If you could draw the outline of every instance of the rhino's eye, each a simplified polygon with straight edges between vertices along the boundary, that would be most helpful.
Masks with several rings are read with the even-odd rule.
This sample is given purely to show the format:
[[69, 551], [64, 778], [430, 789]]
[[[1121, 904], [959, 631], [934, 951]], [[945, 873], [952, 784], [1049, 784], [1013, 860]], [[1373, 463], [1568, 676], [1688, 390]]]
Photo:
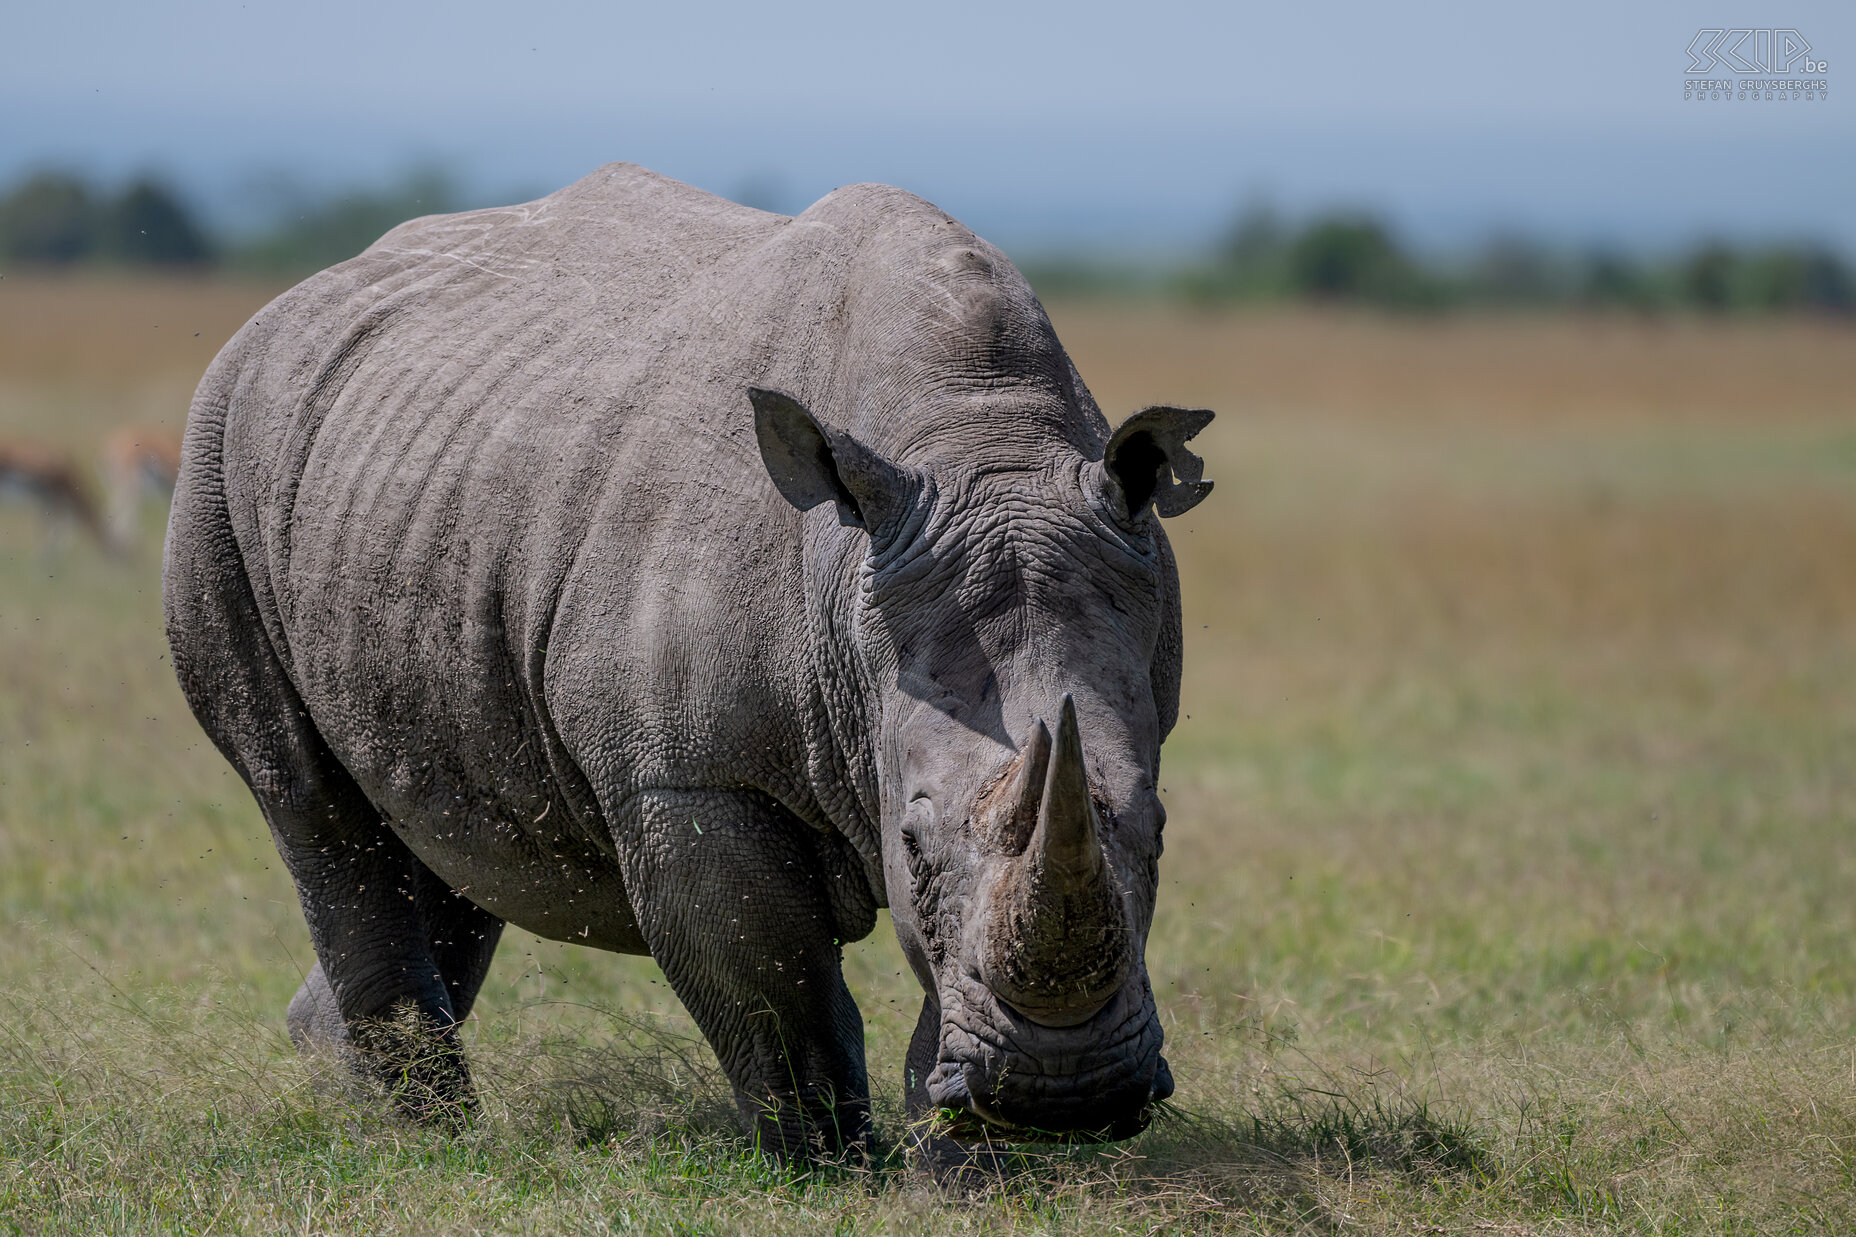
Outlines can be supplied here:
[[932, 872], [921, 847], [919, 839], [913, 829], [905, 827], [901, 832], [911, 883], [912, 901], [919, 911], [925, 909], [924, 904], [930, 893]]

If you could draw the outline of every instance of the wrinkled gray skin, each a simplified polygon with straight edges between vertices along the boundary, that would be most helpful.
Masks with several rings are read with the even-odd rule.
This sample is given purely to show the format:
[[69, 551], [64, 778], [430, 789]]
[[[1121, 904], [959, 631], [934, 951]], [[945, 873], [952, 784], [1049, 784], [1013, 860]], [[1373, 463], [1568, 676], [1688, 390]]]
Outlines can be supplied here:
[[1163, 811], [1154, 791], [1162, 740], [1175, 720], [1181, 648], [1177, 575], [1154, 509], [1181, 511], [1209, 488], [1183, 443], [1210, 415], [1163, 408], [1138, 414], [1114, 440], [1024, 280], [1002, 255], [930, 204], [887, 186], [846, 187], [792, 219], [743, 208], [632, 166], [615, 165], [530, 205], [415, 220], [268, 305], [220, 353], [194, 400], [165, 555], [167, 625], [179, 679], [203, 727], [250, 785], [298, 888], [319, 961], [289, 1010], [298, 1044], [333, 1041], [422, 1113], [469, 1098], [468, 1073], [455, 1041], [506, 921], [558, 940], [653, 956], [714, 1047], [763, 1146], [789, 1156], [856, 1150], [869, 1129], [861, 1017], [840, 976], [840, 944], [865, 937], [885, 904], [926, 995], [905, 1071], [910, 1112], [954, 1109], [953, 1134], [1127, 1136], [1172, 1087], [1141, 954], [1153, 910]]

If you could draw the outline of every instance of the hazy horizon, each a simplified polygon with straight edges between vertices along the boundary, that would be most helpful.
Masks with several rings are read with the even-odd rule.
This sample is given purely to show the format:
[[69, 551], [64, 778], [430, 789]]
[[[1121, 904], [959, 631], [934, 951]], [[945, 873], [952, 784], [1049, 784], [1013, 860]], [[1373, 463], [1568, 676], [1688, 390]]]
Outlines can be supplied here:
[[[288, 184], [309, 195], [382, 184], [415, 164], [449, 169], [473, 201], [546, 193], [611, 160], [631, 160], [722, 194], [790, 211], [854, 180], [884, 180], [926, 195], [996, 241], [1023, 252], [1090, 245], [1138, 253], [1202, 246], [1249, 200], [1268, 199], [1293, 215], [1346, 206], [1378, 210], [1421, 246], [1455, 248], [1505, 230], [1558, 242], [1669, 250], [1704, 236], [1819, 239], [1856, 252], [1856, 127], [1839, 91], [1817, 101], [1684, 103], [1686, 49], [1705, 20], [1669, 2], [1616, 13], [1592, 3], [1555, 8], [1550, 20], [1435, 2], [1388, 12], [1362, 4], [1250, 12], [1205, 4], [1165, 4], [1134, 20], [1103, 4], [1010, 13], [963, 2], [907, 17], [824, 4], [801, 13], [733, 3], [669, 14], [556, 4], [509, 21], [497, 6], [468, 2], [437, 11], [343, 3], [293, 11], [216, 2], [153, 11], [104, 0], [17, 14], [0, 92], [0, 181], [53, 165], [112, 180], [149, 169], [169, 179], [219, 227], [252, 228], [277, 211]], [[1716, 21], [1800, 29], [1835, 77], [1856, 20], [1837, 6], [1751, 3]]]

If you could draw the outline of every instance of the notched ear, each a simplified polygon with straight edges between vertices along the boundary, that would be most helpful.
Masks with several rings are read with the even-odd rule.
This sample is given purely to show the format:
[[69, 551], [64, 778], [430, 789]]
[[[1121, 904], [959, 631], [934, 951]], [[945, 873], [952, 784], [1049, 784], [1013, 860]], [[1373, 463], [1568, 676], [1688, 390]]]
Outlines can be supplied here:
[[846, 434], [819, 423], [798, 400], [780, 391], [750, 387], [747, 392], [754, 408], [756, 434], [764, 463], [778, 491], [798, 510], [804, 511], [827, 501], [834, 501], [841, 525], [876, 529], [908, 503], [910, 487], [905, 473]]
[[1212, 482], [1202, 479], [1203, 460], [1184, 446], [1214, 419], [1213, 411], [1154, 405], [1133, 414], [1115, 431], [1104, 454], [1105, 472], [1116, 482], [1130, 517], [1135, 516], [1151, 501], [1162, 517], [1174, 517], [1192, 508], [1212, 490]]

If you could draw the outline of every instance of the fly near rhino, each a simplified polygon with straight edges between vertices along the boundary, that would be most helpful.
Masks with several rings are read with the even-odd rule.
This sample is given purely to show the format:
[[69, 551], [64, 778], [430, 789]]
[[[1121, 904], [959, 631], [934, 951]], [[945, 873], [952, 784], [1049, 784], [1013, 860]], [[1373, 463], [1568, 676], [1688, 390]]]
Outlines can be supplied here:
[[175, 668], [195, 716], [251, 788], [298, 889], [318, 960], [287, 1012], [291, 1035], [386, 1081], [409, 1113], [434, 1117], [468, 1108], [471, 1081], [458, 1038], [506, 921], [546, 937], [654, 958], [718, 1055], [749, 1129], [777, 1156], [855, 1155], [870, 1135], [862, 1018], [841, 976], [841, 946], [867, 936], [884, 905], [926, 995], [902, 1074], [916, 1142], [932, 1156], [978, 1139], [1124, 1138], [1141, 1130], [1172, 1086], [1144, 961], [1165, 815], [1155, 790], [1162, 742], [1176, 721], [1182, 649], [1178, 576], [1159, 518], [1184, 512], [1211, 489], [1186, 443], [1213, 414], [1163, 405], [1136, 412], [1111, 431], [1026, 282], [1004, 255], [934, 206], [894, 187], [851, 185], [791, 218], [742, 207], [637, 167], [615, 163], [536, 203], [413, 220], [268, 304], [218, 354], [192, 402], [166, 547], [165, 609]]

